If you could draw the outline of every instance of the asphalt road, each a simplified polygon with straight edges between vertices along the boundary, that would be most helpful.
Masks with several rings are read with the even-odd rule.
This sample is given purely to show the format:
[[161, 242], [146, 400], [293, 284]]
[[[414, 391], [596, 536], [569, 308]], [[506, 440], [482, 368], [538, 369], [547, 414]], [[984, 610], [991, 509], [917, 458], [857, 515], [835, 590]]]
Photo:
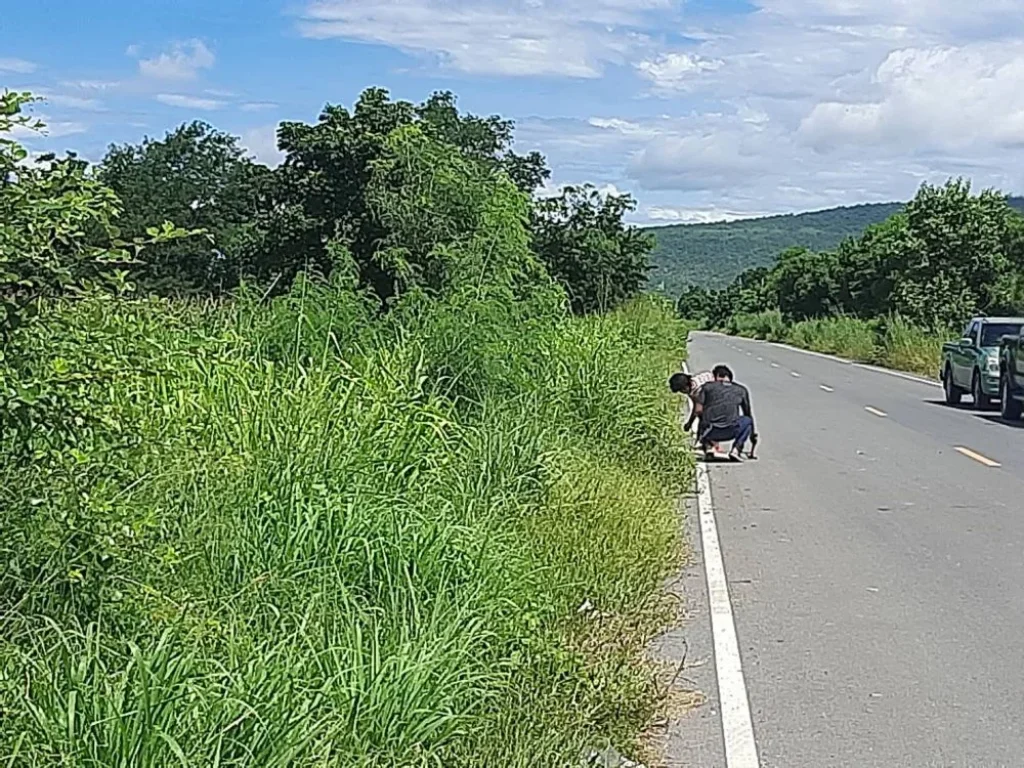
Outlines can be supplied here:
[[[766, 768], [1024, 767], [1024, 430], [1002, 423], [996, 414], [944, 406], [940, 387], [753, 341], [694, 333], [690, 345], [690, 368], [697, 372], [725, 362], [750, 389], [760, 439], [760, 461], [710, 466], [711, 487], [760, 762]], [[711, 748], [700, 766], [725, 765]], [[684, 732], [675, 754], [695, 753]]]

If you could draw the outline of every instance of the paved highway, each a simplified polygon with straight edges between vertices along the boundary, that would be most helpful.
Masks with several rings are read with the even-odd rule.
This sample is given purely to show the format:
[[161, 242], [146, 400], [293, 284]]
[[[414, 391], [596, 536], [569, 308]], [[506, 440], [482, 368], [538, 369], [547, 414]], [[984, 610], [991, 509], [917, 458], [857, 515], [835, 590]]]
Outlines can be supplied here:
[[[692, 335], [689, 366], [696, 372], [726, 362], [749, 388], [761, 441], [758, 462], [709, 466], [711, 490], [760, 766], [771, 768], [1019, 767], [1024, 761], [1024, 430], [1002, 423], [996, 414], [944, 406], [939, 386], [767, 344], [706, 334]], [[725, 765], [723, 750], [691, 743], [696, 734], [707, 739], [707, 712], [718, 713], [717, 691], [710, 684], [711, 703], [675, 736], [671, 764]]]

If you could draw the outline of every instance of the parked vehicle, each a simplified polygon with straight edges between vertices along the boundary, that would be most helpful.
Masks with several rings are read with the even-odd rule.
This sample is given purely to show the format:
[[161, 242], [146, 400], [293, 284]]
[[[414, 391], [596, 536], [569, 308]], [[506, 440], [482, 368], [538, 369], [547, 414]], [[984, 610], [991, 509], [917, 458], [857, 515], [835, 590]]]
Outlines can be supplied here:
[[1007, 420], [1016, 421], [1021, 419], [1024, 408], [1024, 330], [1017, 334], [1004, 336], [1001, 341], [1000, 354], [1000, 392], [1002, 417]]
[[1024, 326], [1024, 317], [978, 317], [972, 319], [966, 326], [963, 337], [958, 341], [943, 344], [940, 374], [944, 387], [946, 403], [953, 405], [959, 404], [963, 395], [969, 393], [972, 397], [976, 410], [990, 407], [994, 399], [1000, 398], [1000, 373], [1001, 339], [1005, 336], [1019, 337]]

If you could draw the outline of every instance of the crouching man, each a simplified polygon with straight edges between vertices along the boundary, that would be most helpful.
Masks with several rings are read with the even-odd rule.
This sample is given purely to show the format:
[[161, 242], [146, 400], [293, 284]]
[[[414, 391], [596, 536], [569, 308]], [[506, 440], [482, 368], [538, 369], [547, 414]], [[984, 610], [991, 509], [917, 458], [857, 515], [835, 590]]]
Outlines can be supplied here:
[[742, 463], [744, 446], [754, 433], [754, 423], [749, 393], [746, 387], [733, 381], [732, 371], [726, 366], [720, 365], [713, 370], [714, 380], [701, 387], [696, 395], [700, 408], [700, 422], [699, 441], [707, 459], [714, 458], [713, 445], [720, 442], [732, 441], [729, 460]]

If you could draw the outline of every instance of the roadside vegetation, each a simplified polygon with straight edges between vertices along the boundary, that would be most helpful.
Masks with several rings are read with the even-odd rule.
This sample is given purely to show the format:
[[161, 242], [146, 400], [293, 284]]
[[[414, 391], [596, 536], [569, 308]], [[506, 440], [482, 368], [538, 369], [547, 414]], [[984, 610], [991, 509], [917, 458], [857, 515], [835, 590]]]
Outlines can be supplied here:
[[748, 269], [724, 289], [716, 290], [694, 285], [684, 291], [678, 302], [679, 313], [706, 328], [775, 341], [931, 376], [938, 375], [942, 342], [959, 337], [967, 320], [975, 314], [1024, 314], [1024, 218], [1013, 209], [1004, 195], [987, 190], [975, 195], [964, 180], [952, 180], [940, 187], [925, 184], [904, 210], [840, 244], [836, 250], [818, 252], [792, 247], [781, 254], [773, 266]]
[[627, 752], [652, 715], [657, 694], [642, 648], [670, 617], [660, 586], [682, 551], [675, 499], [692, 477], [679, 422], [663, 382], [684, 354], [685, 326], [661, 300], [638, 297], [650, 241], [621, 222], [632, 201], [577, 188], [546, 204], [531, 197], [546, 176], [543, 158], [511, 153], [511, 123], [461, 114], [448, 94], [414, 106], [368, 90], [353, 111], [328, 106], [318, 123], [281, 125], [285, 164], [273, 171], [246, 160], [231, 137], [198, 123], [138, 146], [114, 147], [98, 170], [73, 157], [30, 160], [11, 132], [32, 129], [23, 94], [7, 94], [0, 105], [0, 339], [0, 763], [11, 766], [550, 766], [575, 765], [583, 748], [611, 743]]

